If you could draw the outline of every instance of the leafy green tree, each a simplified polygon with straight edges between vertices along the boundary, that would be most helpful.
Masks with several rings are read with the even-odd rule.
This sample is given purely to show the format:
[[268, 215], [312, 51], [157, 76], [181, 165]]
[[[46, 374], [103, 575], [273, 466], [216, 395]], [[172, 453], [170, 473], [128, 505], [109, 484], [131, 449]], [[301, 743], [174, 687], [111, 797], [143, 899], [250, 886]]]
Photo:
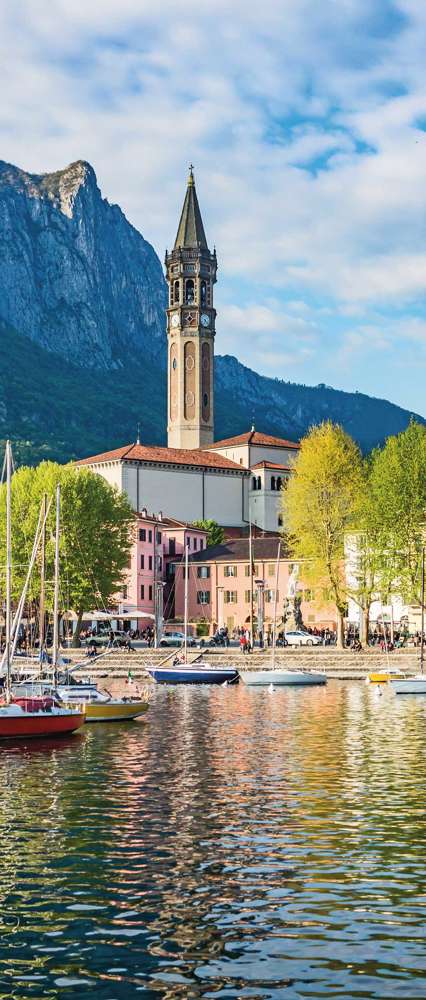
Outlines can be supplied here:
[[222, 544], [225, 537], [223, 528], [215, 521], [211, 519], [207, 519], [203, 520], [198, 520], [193, 522], [194, 526], [207, 531], [207, 545], [210, 546]]
[[344, 567], [344, 549], [345, 535], [356, 527], [356, 514], [363, 483], [362, 457], [359, 448], [340, 426], [327, 422], [313, 428], [302, 441], [300, 451], [287, 487], [282, 496], [283, 518], [293, 554], [297, 558], [308, 560], [303, 574], [318, 588], [331, 595], [337, 608], [338, 644], [343, 645], [343, 620], [347, 606], [347, 588]]
[[421, 603], [421, 552], [425, 539], [426, 507], [426, 428], [413, 420], [405, 431], [388, 439], [383, 449], [375, 449], [371, 458], [369, 517], [373, 548], [380, 567], [381, 589], [384, 599], [393, 590], [397, 590], [407, 602]]
[[[54, 495], [57, 483], [61, 484], [60, 597], [61, 614], [68, 609], [74, 610], [78, 616], [76, 635], [78, 639], [83, 613], [93, 608], [106, 606], [122, 586], [125, 571], [128, 566], [134, 521], [134, 514], [126, 496], [112, 488], [103, 478], [86, 469], [78, 470], [70, 465], [63, 466], [52, 462], [44, 462], [35, 468], [23, 467], [14, 474], [12, 481], [12, 519], [13, 597], [18, 598], [27, 569], [43, 496], [52, 499], [46, 529], [46, 608], [51, 611], [53, 604], [55, 507]], [[6, 494], [4, 485], [0, 490], [0, 544], [5, 547], [5, 516]], [[40, 596], [40, 574], [36, 568], [32, 576], [30, 598], [37, 601]], [[4, 565], [2, 571], [2, 589], [4, 593]]]

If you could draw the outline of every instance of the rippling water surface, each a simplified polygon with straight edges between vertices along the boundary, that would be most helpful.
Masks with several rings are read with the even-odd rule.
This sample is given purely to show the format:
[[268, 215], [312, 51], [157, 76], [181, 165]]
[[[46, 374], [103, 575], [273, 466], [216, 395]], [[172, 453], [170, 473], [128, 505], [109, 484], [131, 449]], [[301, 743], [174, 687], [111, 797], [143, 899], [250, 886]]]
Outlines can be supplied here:
[[146, 722], [90, 727], [68, 740], [1, 749], [0, 996], [77, 998], [94, 995], [101, 1000], [140, 998], [359, 998], [426, 997], [425, 927], [426, 864], [424, 795], [425, 779], [426, 698], [396, 698], [359, 683], [330, 682], [326, 689], [251, 690], [244, 688], [157, 688]]

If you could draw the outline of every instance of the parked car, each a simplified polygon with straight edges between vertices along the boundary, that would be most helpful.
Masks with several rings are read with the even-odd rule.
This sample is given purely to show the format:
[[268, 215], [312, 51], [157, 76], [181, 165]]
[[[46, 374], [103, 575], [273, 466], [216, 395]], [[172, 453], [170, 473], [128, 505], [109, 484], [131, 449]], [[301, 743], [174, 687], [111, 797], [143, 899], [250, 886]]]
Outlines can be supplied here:
[[[160, 642], [160, 646], [172, 647], [176, 646], [180, 646], [184, 644], [185, 637], [183, 632], [177, 631], [172, 632], [164, 633]], [[193, 636], [189, 635], [187, 637], [187, 646], [196, 646], [196, 641]]]
[[106, 646], [110, 640], [110, 634], [113, 630], [114, 635], [114, 645], [120, 645], [120, 642], [124, 644], [127, 638], [126, 633], [121, 630], [114, 630], [109, 629], [95, 634], [81, 640], [83, 645], [95, 644], [97, 646]]
[[285, 639], [287, 644], [292, 646], [311, 645], [309, 646], [322, 644], [322, 639], [318, 636], [309, 633], [302, 630], [291, 631], [285, 632]]

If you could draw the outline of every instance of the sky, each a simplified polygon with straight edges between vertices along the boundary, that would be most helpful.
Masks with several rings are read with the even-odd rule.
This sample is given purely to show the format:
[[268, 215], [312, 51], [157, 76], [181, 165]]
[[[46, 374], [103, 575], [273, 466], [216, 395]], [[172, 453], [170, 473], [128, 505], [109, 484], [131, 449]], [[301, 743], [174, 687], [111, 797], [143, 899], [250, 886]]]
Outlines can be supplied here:
[[388, 398], [426, 417], [425, 377], [426, 371], [426, 2], [420, 0], [263, 0], [262, 4], [238, 0], [160, 0], [18, 0], [0, 5], [0, 158], [36, 173], [56, 170], [79, 158], [94, 166], [103, 195], [117, 204], [162, 257], [175, 238], [190, 162], [194, 163], [197, 189], [209, 244], [217, 248], [219, 271], [216, 293], [218, 354], [230, 353], [262, 374], [312, 385], [320, 383]]

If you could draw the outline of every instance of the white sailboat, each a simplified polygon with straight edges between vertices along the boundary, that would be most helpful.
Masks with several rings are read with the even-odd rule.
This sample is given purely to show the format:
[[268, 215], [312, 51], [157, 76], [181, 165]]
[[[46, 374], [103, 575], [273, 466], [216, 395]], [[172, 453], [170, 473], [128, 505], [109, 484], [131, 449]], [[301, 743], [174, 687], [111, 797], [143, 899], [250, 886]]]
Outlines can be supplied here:
[[282, 686], [301, 686], [324, 685], [327, 680], [326, 675], [317, 671], [298, 669], [284, 669], [276, 667], [277, 600], [279, 580], [279, 567], [281, 540], [278, 545], [276, 565], [273, 622], [272, 660], [270, 668], [261, 670], [239, 669], [238, 674], [247, 686], [265, 686], [269, 687]]

